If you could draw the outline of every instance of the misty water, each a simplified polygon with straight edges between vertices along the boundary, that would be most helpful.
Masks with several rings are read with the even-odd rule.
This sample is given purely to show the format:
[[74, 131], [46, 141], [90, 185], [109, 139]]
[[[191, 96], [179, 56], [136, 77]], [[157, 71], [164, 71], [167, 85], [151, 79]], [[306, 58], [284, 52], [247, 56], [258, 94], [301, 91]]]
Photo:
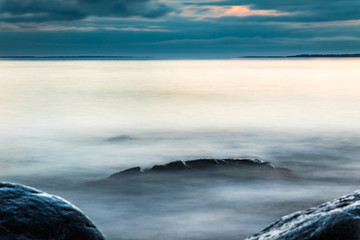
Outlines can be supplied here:
[[[72, 61], [60, 60], [38, 61], [0, 60], [0, 180], [29, 185], [65, 198], [81, 208], [96, 224], [109, 240], [188, 239], [242, 239], [262, 229], [283, 215], [327, 201], [358, 189], [360, 184], [360, 110], [360, 59], [337, 59], [253, 60], [236, 59], [232, 60], [136, 60]], [[234, 181], [209, 179], [201, 184], [191, 183], [184, 187], [174, 186], [172, 190], [138, 191], [127, 192], [127, 185], [89, 187], [86, 183], [106, 178], [112, 174], [134, 166], [146, 168], [176, 160], [189, 160], [198, 158], [255, 158], [270, 162], [276, 166], [289, 168], [299, 177], [295, 180], [252, 180]], [[173, 177], [169, 175], [163, 178], [164, 184]]]

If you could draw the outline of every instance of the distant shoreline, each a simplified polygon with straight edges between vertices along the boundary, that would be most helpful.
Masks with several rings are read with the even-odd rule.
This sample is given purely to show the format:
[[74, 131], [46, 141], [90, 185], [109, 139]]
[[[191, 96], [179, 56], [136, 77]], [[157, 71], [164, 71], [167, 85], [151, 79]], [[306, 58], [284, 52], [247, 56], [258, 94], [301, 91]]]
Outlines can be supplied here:
[[360, 53], [355, 53], [357, 54], [301, 54], [297, 55], [279, 56], [248, 56], [238, 57], [241, 58], [360, 58]]
[[110, 59], [119, 60], [174, 60], [178, 59], [179, 60], [183, 60], [187, 59], [192, 60], [199, 59], [203, 60], [210, 59], [257, 59], [275, 59], [298, 58], [360, 58], [360, 53], [355, 53], [353, 54], [308, 54], [288, 55], [284, 56], [276, 55], [262, 55], [258, 56], [254, 55], [233, 57], [227, 57], [199, 58], [185, 58], [187, 57], [179, 58], [168, 58], [145, 56], [117, 56], [95, 55], [85, 55], [53, 56], [34, 56], [30, 55], [18, 56], [0, 56], [0, 59], [29, 60], [38, 60], [47, 59], [60, 60], [65, 59], [78, 60], [82, 60], [86, 59], [91, 60], [112, 60]]

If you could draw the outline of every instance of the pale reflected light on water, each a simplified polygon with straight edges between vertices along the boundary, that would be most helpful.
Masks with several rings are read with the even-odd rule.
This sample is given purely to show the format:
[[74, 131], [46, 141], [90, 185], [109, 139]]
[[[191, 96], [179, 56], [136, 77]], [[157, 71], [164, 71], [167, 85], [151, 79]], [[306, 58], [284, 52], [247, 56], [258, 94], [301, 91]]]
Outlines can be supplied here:
[[[115, 61], [0, 61], [0, 158], [1, 180], [28, 184], [62, 196], [73, 202], [81, 208], [94, 220], [110, 239], [222, 239], [240, 239], [261, 229], [282, 215], [322, 202], [357, 189], [359, 185], [360, 127], [360, 74], [360, 59], [300, 59], [290, 60]], [[216, 184], [173, 195], [166, 193], [149, 193], [133, 196], [124, 195], [115, 191], [110, 195], [80, 190], [84, 182], [104, 178], [118, 171], [135, 166], [149, 167], [153, 165], [179, 159], [186, 160], [201, 157], [222, 158], [249, 157], [267, 160], [278, 166], [288, 167], [303, 179], [296, 182], [245, 182], [239, 186], [231, 183]]]

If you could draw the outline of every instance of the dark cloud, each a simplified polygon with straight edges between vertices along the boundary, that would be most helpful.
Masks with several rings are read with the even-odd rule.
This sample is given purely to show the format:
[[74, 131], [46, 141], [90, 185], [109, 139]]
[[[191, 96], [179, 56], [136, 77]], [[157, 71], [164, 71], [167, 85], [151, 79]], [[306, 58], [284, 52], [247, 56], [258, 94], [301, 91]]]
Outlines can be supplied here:
[[155, 18], [163, 16], [174, 10], [162, 3], [160, 3], [156, 0], [72, 0], [0, 0], [0, 21], [5, 22], [37, 22], [60, 21], [69, 21], [80, 20], [90, 16], [101, 17], [122, 17], [124, 18], [136, 16], [147, 18]]
[[[345, 53], [360, 52], [360, 0], [325, 0], [307, 1], [293, 0], [289, 1], [279, 0], [226, 0], [222, 1], [188, 0], [171, 1], [167, 0], [0, 0], [0, 55], [22, 54], [37, 55], [82, 55], [97, 54], [101, 55], [178, 56], [229, 56], [252, 55], [288, 55], [302, 53]], [[245, 5], [248, 11], [245, 15], [226, 14], [231, 6]]]

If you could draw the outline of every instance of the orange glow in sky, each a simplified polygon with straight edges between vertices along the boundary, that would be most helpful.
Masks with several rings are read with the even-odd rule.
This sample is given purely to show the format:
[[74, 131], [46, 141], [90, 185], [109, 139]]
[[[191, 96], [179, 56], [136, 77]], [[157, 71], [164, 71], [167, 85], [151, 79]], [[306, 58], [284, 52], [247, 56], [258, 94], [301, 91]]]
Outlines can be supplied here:
[[227, 15], [234, 15], [243, 14], [248, 12], [251, 10], [248, 7], [244, 6], [232, 6], [231, 9], [228, 10], [224, 13]]
[[182, 11], [181, 15], [187, 17], [198, 17], [198, 19], [209, 18], [218, 18], [228, 16], [242, 17], [259, 15], [266, 16], [277, 16], [290, 15], [286, 12], [280, 12], [276, 10], [265, 10], [251, 9], [251, 5], [239, 5], [237, 6], [188, 6]]
[[284, 12], [279, 12], [275, 10], [252, 10], [250, 5], [244, 5], [242, 6], [231, 6], [231, 8], [226, 10], [223, 15], [228, 16], [239, 16], [239, 17], [255, 15], [271, 16], [275, 16], [288, 15], [288, 13]]

